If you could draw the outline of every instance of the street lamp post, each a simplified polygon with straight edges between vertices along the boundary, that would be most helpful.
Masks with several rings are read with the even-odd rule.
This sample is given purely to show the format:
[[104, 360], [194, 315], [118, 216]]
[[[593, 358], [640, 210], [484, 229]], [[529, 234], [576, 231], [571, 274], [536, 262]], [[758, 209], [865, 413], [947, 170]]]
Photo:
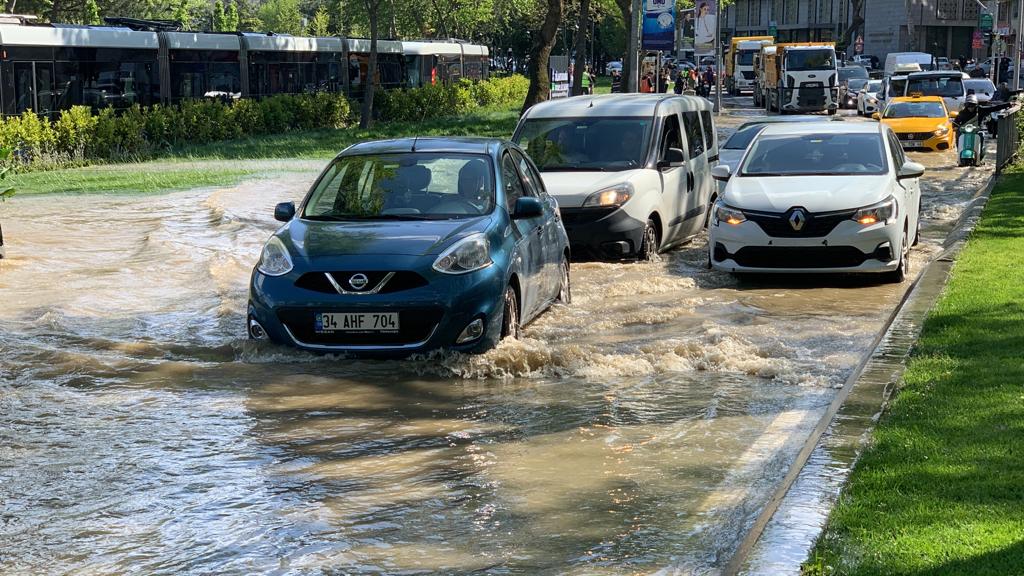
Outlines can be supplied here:
[[1016, 38], [1014, 54], [1014, 82], [1013, 84], [1014, 90], [1020, 90], [1020, 78], [1021, 56], [1024, 51], [1024, 0], [1020, 0], [1018, 8], [1018, 28], [1016, 32]]

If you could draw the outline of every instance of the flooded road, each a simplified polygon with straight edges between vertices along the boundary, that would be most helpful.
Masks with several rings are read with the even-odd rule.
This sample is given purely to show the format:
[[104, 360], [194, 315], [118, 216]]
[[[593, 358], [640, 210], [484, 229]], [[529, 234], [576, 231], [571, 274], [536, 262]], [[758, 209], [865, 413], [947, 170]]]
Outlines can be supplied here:
[[[448, 573], [535, 574], [712, 573], [727, 560], [824, 410], [908, 286], [880, 285], [865, 279], [796, 278], [738, 282], [729, 275], [705, 270], [703, 238], [650, 264], [579, 264], [573, 269], [574, 304], [555, 308], [525, 330], [525, 338], [479, 356], [440, 354], [398, 362], [338, 360], [250, 342], [243, 337], [248, 275], [263, 243], [275, 227], [271, 210], [277, 201], [300, 198], [316, 171], [303, 178], [271, 178], [230, 188], [141, 197], [122, 195], [21, 197], [0, 207], [9, 255], [0, 268], [0, 572], [45, 574], [154, 573]], [[915, 273], [939, 251], [940, 241], [989, 172], [954, 168], [951, 155], [912, 154], [931, 168], [923, 184], [925, 237], [912, 254]], [[723, 120], [723, 132], [743, 119]]]

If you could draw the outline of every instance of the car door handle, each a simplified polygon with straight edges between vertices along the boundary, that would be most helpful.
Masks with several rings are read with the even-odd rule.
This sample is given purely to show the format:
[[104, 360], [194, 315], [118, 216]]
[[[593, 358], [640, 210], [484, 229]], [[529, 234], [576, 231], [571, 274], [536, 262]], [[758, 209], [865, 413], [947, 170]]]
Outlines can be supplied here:
[[535, 228], [534, 232], [539, 236], [541, 236], [543, 232], [543, 227], [541, 226], [539, 226]]
[[687, 172], [687, 191], [693, 191], [695, 184], [695, 180], [693, 172]]

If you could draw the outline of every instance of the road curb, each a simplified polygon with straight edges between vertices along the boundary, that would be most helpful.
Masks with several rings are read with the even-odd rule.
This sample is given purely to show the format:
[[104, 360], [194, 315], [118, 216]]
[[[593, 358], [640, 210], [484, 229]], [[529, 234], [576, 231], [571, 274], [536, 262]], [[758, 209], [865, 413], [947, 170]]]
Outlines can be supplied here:
[[986, 184], [973, 196], [943, 243], [943, 252], [929, 263], [907, 291], [874, 339], [869, 352], [856, 367], [806, 440], [782, 482], [772, 495], [722, 572], [729, 576], [744, 573], [746, 562], [815, 450], [821, 448], [831, 450], [848, 450], [855, 455], [841, 483], [844, 487], [849, 473], [869, 439], [875, 424], [885, 408], [906, 367], [906, 362], [920, 334], [923, 322], [943, 292], [956, 259], [976, 227], [997, 180], [994, 172]]

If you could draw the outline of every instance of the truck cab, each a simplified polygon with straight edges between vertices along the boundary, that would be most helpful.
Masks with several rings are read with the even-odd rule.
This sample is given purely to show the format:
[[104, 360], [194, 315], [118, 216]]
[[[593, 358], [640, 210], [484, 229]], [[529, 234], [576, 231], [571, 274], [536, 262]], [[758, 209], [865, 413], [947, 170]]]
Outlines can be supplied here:
[[779, 44], [772, 69], [768, 70], [769, 107], [781, 113], [827, 112], [834, 115], [838, 108], [838, 78], [837, 61], [834, 44], [830, 43]]
[[727, 92], [732, 95], [739, 95], [741, 91], [753, 91], [755, 87], [755, 72], [754, 61], [756, 56], [760, 54], [762, 47], [773, 43], [773, 38], [769, 36], [761, 37], [736, 37], [732, 39], [730, 49], [726, 63], [726, 77], [725, 81]]

